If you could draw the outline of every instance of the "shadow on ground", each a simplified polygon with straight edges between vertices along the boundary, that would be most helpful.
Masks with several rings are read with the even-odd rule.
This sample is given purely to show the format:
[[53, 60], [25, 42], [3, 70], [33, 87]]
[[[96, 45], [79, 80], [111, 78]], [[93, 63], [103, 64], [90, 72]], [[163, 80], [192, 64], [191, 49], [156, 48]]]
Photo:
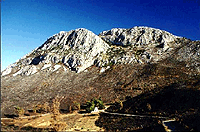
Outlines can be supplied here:
[[165, 131], [165, 130], [161, 123], [160, 125], [159, 122], [158, 124], [159, 120], [151, 118], [147, 118], [133, 117], [127, 117], [123, 116], [111, 115], [105, 113], [101, 113], [99, 118], [96, 122], [96, 125], [100, 127], [102, 127], [108, 131]]
[[[199, 109], [200, 105], [200, 90], [196, 89], [199, 85], [198, 80], [195, 84], [194, 88], [187, 88], [188, 84], [186, 83], [174, 83], [170, 85], [163, 88], [158, 88], [144, 93], [138, 96], [129, 99], [123, 102], [123, 108], [119, 110], [119, 107], [111, 107], [107, 110], [111, 112], [127, 113], [138, 114], [163, 116], [167, 117], [174, 118], [184, 127], [185, 127], [185, 131], [200, 131], [200, 113]], [[121, 116], [115, 116], [102, 113], [99, 118], [96, 122], [96, 125], [104, 128], [109, 131], [164, 131], [164, 128], [161, 123], [161, 120], [157, 119], [149, 118], [129, 117]]]

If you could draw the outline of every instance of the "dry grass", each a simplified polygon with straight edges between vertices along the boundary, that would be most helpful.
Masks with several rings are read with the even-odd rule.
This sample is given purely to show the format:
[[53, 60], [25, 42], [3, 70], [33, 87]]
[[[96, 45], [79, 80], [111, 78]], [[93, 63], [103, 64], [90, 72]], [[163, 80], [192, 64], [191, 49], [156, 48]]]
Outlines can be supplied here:
[[16, 114], [19, 116], [20, 116], [24, 115], [25, 111], [23, 108], [19, 107], [14, 107], [15, 109]]
[[35, 117], [30, 118], [29, 116], [26, 118], [25, 118], [7, 119], [3, 118], [1, 124], [3, 125], [2, 130], [7, 131], [17, 130], [20, 131], [26, 130], [34, 132], [37, 131], [92, 131], [90, 130], [97, 131], [102, 131], [104, 130], [99, 127], [98, 128], [95, 124], [95, 122], [99, 117], [99, 115], [84, 114], [80, 114], [77, 112], [72, 112], [74, 113], [66, 114], [57, 114], [55, 119], [55, 115], [52, 114], [54, 113], [49, 114], [45, 114], [40, 116], [39, 115]]

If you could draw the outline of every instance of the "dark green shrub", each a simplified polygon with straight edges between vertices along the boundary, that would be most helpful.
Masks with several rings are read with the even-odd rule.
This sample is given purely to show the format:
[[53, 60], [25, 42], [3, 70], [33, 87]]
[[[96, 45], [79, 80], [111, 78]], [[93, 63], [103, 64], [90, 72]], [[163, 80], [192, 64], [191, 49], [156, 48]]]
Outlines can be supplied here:
[[104, 109], [105, 107], [102, 100], [101, 101], [101, 97], [98, 99], [94, 99], [95, 107], [98, 107], [98, 109]]
[[92, 102], [88, 101], [86, 104], [86, 111], [89, 112], [93, 111], [95, 107], [94, 101], [90, 101]]
[[96, 107], [99, 109], [104, 109], [105, 107], [102, 100], [101, 101], [101, 97], [98, 99], [95, 98], [90, 101], [89, 100], [86, 104], [86, 111], [89, 112], [93, 111], [95, 108]]

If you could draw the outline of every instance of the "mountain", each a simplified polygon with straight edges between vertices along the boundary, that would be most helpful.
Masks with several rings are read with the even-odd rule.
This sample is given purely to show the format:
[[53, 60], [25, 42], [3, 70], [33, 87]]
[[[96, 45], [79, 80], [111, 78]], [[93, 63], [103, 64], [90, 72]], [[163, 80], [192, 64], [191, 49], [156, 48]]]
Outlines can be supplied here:
[[[192, 41], [183, 37], [179, 37], [165, 31], [148, 27], [135, 27], [128, 29], [116, 28], [106, 31], [104, 31], [97, 35], [87, 29], [81, 28], [67, 32], [63, 31], [48, 38], [46, 42], [34, 50], [6, 68], [2, 73], [1, 115], [14, 113], [13, 107], [16, 106], [22, 107], [26, 110], [31, 109], [37, 104], [40, 104], [46, 102], [50, 102], [55, 96], [64, 98], [61, 104], [61, 109], [67, 109], [70, 103], [69, 99], [82, 103], [94, 97], [102, 96], [105, 102], [109, 102], [114, 100], [118, 97], [123, 98], [128, 95], [132, 96], [138, 94], [147, 89], [152, 89], [158, 87], [157, 85], [152, 84], [159, 80], [155, 80], [151, 82], [150, 76], [160, 76], [161, 72], [165, 71], [165, 74], [172, 74], [176, 73], [178, 80], [185, 79], [191, 77], [199, 76], [200, 70], [200, 41]], [[168, 84], [166, 77], [158, 81], [160, 87]], [[126, 92], [127, 88], [131, 88], [132, 91]], [[148, 71], [155, 68], [156, 72]], [[149, 77], [145, 80], [147, 72]], [[146, 88], [145, 83], [150, 86]], [[176, 79], [171, 79], [173, 83]], [[137, 90], [132, 90], [136, 88]]]

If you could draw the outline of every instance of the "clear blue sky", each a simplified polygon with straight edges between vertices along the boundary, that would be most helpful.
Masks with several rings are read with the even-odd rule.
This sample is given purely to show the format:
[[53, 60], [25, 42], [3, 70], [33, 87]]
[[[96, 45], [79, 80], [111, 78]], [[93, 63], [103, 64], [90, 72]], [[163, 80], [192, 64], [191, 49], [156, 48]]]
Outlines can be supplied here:
[[130, 28], [136, 26], [147, 26], [162, 29], [176, 35], [181, 36], [195, 40], [200, 40], [200, 0], [109, 0], [38, 0], [1, 0], [1, 46], [1, 52], [2, 70], [6, 68], [8, 65], [13, 63], [20, 58], [45, 42], [47, 38], [61, 31], [67, 31], [78, 28], [87, 28], [97, 34], [104, 30], [108, 30], [112, 28]]

